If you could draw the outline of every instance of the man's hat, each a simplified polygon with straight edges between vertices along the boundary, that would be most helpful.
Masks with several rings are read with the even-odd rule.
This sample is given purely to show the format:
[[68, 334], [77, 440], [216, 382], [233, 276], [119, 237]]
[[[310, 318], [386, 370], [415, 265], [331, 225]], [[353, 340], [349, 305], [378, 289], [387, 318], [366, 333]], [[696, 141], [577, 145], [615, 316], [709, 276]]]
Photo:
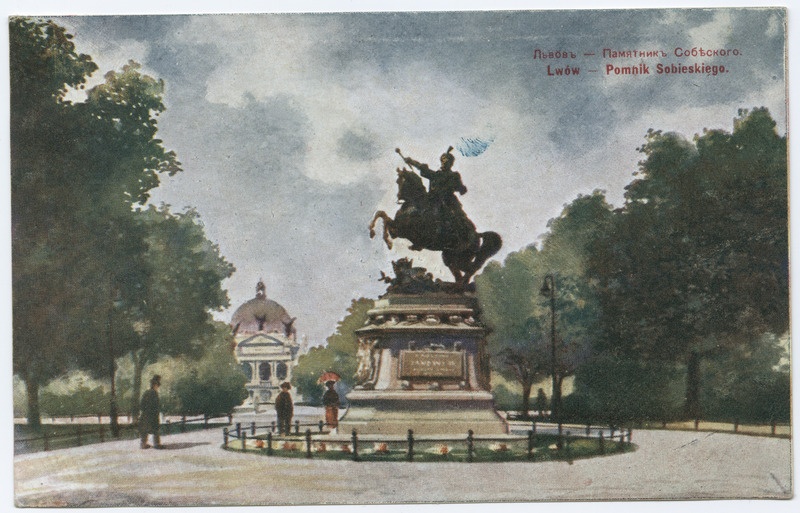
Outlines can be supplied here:
[[152, 385], [150, 386], [156, 385], [160, 386], [161, 384], [161, 376], [159, 375], [154, 375], [151, 380], [150, 384]]
[[291, 389], [291, 384], [288, 382], [283, 382], [280, 386], [281, 390], [282, 389], [288, 390]]
[[330, 380], [326, 381], [325, 385], [329, 387], [333, 385], [335, 385], [336, 382], [333, 380]]

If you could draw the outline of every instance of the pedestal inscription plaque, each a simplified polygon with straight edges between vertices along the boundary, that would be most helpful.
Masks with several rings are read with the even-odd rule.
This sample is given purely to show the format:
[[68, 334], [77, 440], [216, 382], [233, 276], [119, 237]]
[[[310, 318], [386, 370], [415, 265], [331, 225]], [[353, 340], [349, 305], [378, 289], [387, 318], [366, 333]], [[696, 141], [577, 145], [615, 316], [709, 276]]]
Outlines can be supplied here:
[[418, 351], [400, 350], [400, 378], [434, 378], [463, 380], [465, 376], [465, 353], [461, 351]]

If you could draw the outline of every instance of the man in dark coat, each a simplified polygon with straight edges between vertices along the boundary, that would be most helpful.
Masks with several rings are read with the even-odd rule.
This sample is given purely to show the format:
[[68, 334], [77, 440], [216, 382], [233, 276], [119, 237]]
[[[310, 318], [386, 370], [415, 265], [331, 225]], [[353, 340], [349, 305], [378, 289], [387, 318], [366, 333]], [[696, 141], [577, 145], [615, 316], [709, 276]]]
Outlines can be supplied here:
[[147, 442], [148, 434], [152, 434], [154, 447], [160, 449], [164, 447], [160, 444], [160, 417], [160, 406], [158, 393], [161, 379], [159, 375], [154, 375], [150, 383], [150, 388], [142, 396], [140, 409], [141, 413], [139, 421], [140, 439], [140, 448], [147, 449], [151, 447]]
[[277, 414], [277, 419], [279, 434], [290, 434], [291, 430], [291, 422], [293, 414], [293, 403], [291, 395], [289, 392], [291, 385], [289, 382], [285, 382], [280, 385], [281, 391], [277, 396], [275, 402], [275, 407]]

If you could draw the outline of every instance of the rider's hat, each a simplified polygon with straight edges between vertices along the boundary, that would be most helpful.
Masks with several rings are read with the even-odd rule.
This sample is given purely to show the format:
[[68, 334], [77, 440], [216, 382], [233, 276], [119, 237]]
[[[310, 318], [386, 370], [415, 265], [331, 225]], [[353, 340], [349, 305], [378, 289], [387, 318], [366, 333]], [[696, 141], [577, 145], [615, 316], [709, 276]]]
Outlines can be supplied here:
[[445, 159], [448, 163], [452, 165], [455, 159], [454, 155], [451, 153], [453, 149], [453, 147], [449, 145], [447, 152], [443, 154], [442, 153], [441, 160], [444, 164]]

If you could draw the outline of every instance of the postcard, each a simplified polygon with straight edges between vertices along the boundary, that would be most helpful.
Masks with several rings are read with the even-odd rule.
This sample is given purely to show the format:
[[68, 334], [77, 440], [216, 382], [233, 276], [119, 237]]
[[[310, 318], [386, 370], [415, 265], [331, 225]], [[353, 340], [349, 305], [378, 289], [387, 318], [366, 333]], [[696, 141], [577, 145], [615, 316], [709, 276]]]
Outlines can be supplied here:
[[789, 276], [787, 10], [781, 7], [706, 8], [81, 15], [15, 14], [9, 17], [11, 252], [14, 439], [13, 498], [16, 507], [283, 506], [734, 500], [762, 499], [767, 509], [793, 498]]

